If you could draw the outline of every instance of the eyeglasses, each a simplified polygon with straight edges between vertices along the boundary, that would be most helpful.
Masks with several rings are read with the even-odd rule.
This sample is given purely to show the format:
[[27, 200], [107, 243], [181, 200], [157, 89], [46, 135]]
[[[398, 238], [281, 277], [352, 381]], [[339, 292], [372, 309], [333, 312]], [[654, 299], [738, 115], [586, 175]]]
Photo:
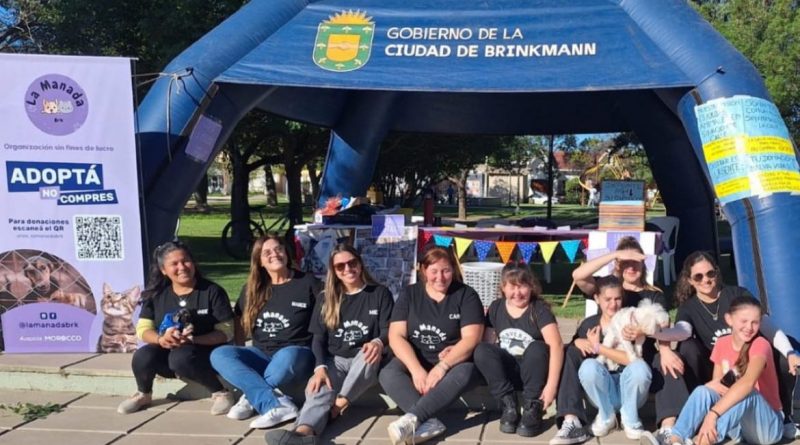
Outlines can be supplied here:
[[345, 262], [337, 263], [333, 263], [333, 268], [338, 272], [344, 272], [346, 268], [355, 269], [359, 266], [359, 262], [357, 258], [353, 258]]
[[697, 273], [691, 276], [692, 281], [696, 282], [700, 282], [702, 281], [704, 277], [710, 279], [714, 279], [718, 276], [718, 272], [714, 269], [707, 271], [705, 274], [701, 273]]

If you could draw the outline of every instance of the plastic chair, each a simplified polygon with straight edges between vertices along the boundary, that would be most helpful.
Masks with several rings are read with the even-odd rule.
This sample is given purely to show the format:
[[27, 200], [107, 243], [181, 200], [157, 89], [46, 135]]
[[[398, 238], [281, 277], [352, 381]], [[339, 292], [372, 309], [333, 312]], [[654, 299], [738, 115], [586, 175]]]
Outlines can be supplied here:
[[[677, 278], [674, 256], [677, 244], [678, 234], [680, 222], [679, 218], [670, 216], [659, 217], [651, 218], [648, 222], [658, 227], [662, 232], [662, 244], [663, 248], [661, 252], [658, 256], [661, 260], [663, 273], [663, 281], [665, 286], [669, 286], [671, 281]], [[654, 273], [657, 278], [658, 265], [656, 265]]]

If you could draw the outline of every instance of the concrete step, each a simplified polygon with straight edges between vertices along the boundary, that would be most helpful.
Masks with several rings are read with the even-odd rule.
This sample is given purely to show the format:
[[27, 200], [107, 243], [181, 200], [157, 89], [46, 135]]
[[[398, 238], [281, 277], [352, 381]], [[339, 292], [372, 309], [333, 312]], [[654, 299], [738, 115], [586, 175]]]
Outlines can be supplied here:
[[[136, 385], [131, 368], [132, 354], [98, 354], [0, 354], [0, 389], [17, 390], [66, 391], [108, 395], [128, 396], [136, 391]], [[208, 391], [194, 382], [157, 377], [154, 387], [154, 398], [173, 396], [183, 400], [194, 400], [210, 397]], [[468, 407], [477, 409], [494, 406], [494, 402], [483, 386], [467, 393], [464, 398]], [[377, 388], [359, 401], [359, 405], [368, 406], [395, 407], [394, 402], [382, 395]], [[559, 325], [565, 343], [570, 341], [579, 320], [558, 319]], [[288, 392], [296, 398], [302, 399], [302, 386]]]

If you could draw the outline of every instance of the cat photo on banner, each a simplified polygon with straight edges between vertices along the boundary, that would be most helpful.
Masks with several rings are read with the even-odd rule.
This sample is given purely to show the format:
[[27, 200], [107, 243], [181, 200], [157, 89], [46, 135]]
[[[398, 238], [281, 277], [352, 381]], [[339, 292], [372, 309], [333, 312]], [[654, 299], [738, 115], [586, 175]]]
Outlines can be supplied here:
[[102, 333], [98, 341], [98, 351], [106, 353], [127, 353], [134, 352], [137, 348], [138, 340], [134, 323], [134, 316], [141, 297], [141, 290], [138, 285], [122, 292], [115, 292], [108, 283], [103, 283], [103, 296], [100, 303], [103, 319]]

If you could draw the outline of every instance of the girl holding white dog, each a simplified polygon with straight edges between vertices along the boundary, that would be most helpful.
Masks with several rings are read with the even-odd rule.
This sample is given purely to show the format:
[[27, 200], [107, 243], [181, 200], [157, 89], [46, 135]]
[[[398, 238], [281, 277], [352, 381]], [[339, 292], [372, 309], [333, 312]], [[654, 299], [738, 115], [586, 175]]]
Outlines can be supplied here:
[[[646, 255], [636, 239], [628, 236], [620, 239], [614, 251], [586, 262], [572, 272], [576, 284], [587, 297], [596, 295], [597, 283], [594, 274], [610, 263], [614, 265], [613, 274], [622, 282], [622, 300], [621, 307], [637, 306], [644, 298], [668, 308], [667, 303], [662, 291], [646, 281], [647, 271], [645, 263]], [[683, 371], [683, 361], [670, 347], [669, 342], [661, 342], [657, 344], [652, 340], [646, 340], [643, 357], [650, 366], [652, 379], [650, 391], [655, 393], [656, 416], [659, 423], [664, 426], [671, 426], [688, 394], [682, 375]], [[588, 437], [583, 431], [582, 422], [586, 422], [582, 401], [583, 396], [578, 386], [563, 382], [558, 393], [557, 408], [557, 418], [562, 419], [561, 427], [549, 445], [568, 445], [585, 441]], [[578, 380], [577, 372], [586, 354], [570, 345], [566, 350], [561, 380], [565, 382], [574, 382]], [[642, 332], [635, 326], [631, 326], [623, 332], [626, 340], [634, 341]]]
[[[643, 359], [631, 359], [626, 352], [604, 346], [602, 342], [603, 332], [610, 327], [613, 316], [621, 309], [623, 300], [622, 283], [616, 276], [612, 275], [595, 280], [595, 298], [601, 313], [590, 317], [580, 324], [573, 345], [588, 357], [582, 362], [578, 371], [578, 377], [588, 399], [598, 410], [597, 416], [591, 425], [591, 430], [595, 437], [603, 437], [617, 427], [616, 410], [620, 412], [623, 430], [629, 439], [638, 440], [644, 431], [637, 411], [646, 401], [652, 377], [651, 368]], [[622, 366], [621, 372], [612, 372], [596, 358], [602, 356]]]
[[[475, 365], [487, 381], [491, 394], [501, 402], [503, 412], [500, 421], [500, 432], [529, 437], [539, 434], [543, 430], [542, 413], [555, 401], [563, 358], [563, 345], [555, 317], [547, 304], [539, 298], [542, 289], [528, 266], [513, 264], [505, 265], [502, 273], [501, 282], [502, 297], [491, 303], [486, 316], [485, 342], [478, 344], [473, 355]], [[516, 389], [522, 389], [522, 411], [521, 416], [515, 393]]]

